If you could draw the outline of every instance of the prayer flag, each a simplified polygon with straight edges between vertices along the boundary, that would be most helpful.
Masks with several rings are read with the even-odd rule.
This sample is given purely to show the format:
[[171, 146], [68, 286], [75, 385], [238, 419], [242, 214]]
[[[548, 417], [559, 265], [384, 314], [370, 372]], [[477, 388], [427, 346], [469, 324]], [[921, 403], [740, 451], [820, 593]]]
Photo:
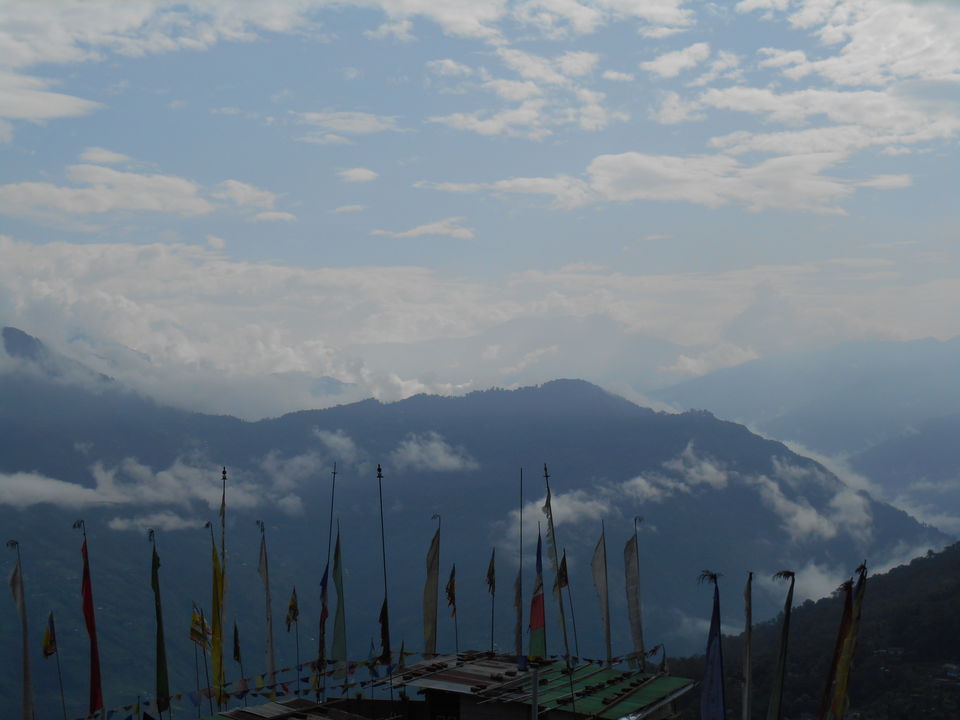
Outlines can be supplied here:
[[744, 589], [744, 603], [745, 623], [743, 639], [744, 644], [743, 653], [743, 676], [742, 699], [742, 720], [751, 720], [752, 716], [752, 581], [753, 573], [749, 571], [747, 582]]
[[331, 658], [336, 664], [335, 677], [341, 678], [347, 675], [347, 651], [345, 615], [345, 602], [342, 572], [341, 547], [339, 529], [335, 546], [333, 566], [333, 580], [337, 598], [337, 607], [335, 613], [333, 641], [331, 649]]
[[271, 681], [275, 678], [275, 662], [272, 626], [272, 605], [270, 592], [268, 558], [264, 532], [261, 536], [258, 571], [263, 581], [265, 597], [266, 642], [265, 649], [267, 674]]
[[392, 656], [390, 644], [389, 613], [387, 597], [385, 595], [379, 617], [381, 632], [381, 653], [379, 657], [379, 662], [387, 665], [391, 662]]
[[791, 571], [785, 570], [775, 574], [773, 579], [789, 579], [789, 586], [784, 607], [779, 650], [777, 664], [773, 678], [773, 686], [771, 692], [770, 704], [768, 705], [767, 720], [780, 720], [782, 712], [783, 685], [785, 680], [790, 620], [795, 580], [795, 574]]
[[495, 548], [493, 548], [487, 570], [486, 577], [486, 583], [488, 588], [488, 592], [492, 595], [495, 595], [496, 589], [496, 579], [495, 556]]
[[48, 616], [48, 621], [43, 638], [42, 651], [45, 658], [57, 653], [56, 633], [53, 612], [51, 611]]
[[90, 645], [90, 666], [89, 699], [88, 708], [91, 715], [104, 708], [101, 681], [99, 652], [96, 628], [95, 614], [86, 537], [84, 538], [81, 548], [83, 563], [82, 586], [82, 606], [84, 619]]
[[455, 575], [456, 571], [456, 567], [454, 563], [447, 583], [445, 589], [448, 607], [451, 607], [451, 616], [456, 617], [456, 579]]
[[21, 624], [22, 658], [22, 701], [21, 712], [23, 720], [33, 720], [34, 712], [34, 706], [30, 667], [28, 627], [24, 588], [21, 563], [18, 550], [18, 558], [10, 577], [9, 584], [18, 613]]
[[714, 584], [713, 607], [705, 657], [705, 665], [704, 676], [701, 686], [700, 720], [725, 720], [725, 698], [723, 680], [723, 663], [721, 637], [719, 591], [716, 574], [705, 571], [701, 576], [701, 580], [706, 579]]
[[626, 596], [628, 615], [634, 652], [641, 658], [645, 658], [640, 591], [639, 562], [637, 537], [634, 533], [624, 546], [624, 560]]
[[531, 599], [529, 628], [530, 628], [529, 654], [530, 659], [546, 659], [546, 646], [545, 613], [542, 576], [542, 543], [540, 534], [538, 532], [538, 538], [536, 558], [536, 576], [533, 594]]
[[289, 633], [291, 625], [298, 622], [299, 613], [296, 589], [294, 585], [294, 587], [289, 602], [285, 620], [286, 624], [286, 628]]
[[241, 647], [240, 644], [238, 627], [235, 619], [233, 631], [233, 659], [238, 663], [242, 663]]
[[609, 603], [605, 538], [605, 532], [603, 529], [594, 551], [591, 563], [593, 579], [600, 603], [601, 611], [601, 618], [604, 631], [607, 664], [611, 664], [612, 660], [610, 620], [609, 615]]
[[437, 624], [438, 604], [438, 585], [440, 542], [440, 529], [438, 528], [435, 532], [426, 557], [426, 579], [423, 594], [423, 615], [424, 653], [425, 657], [433, 657], [436, 653]]

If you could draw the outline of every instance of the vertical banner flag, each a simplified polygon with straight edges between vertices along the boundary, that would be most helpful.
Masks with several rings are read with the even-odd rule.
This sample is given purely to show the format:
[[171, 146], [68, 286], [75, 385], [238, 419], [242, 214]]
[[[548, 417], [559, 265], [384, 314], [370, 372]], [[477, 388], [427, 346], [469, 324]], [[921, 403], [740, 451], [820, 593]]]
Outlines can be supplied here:
[[528, 656], [532, 659], [542, 659], [546, 658], [545, 612], [542, 575], [542, 546], [541, 537], [538, 531], [538, 538], [536, 558], [536, 576], [533, 594], [531, 599], [529, 627], [530, 631], [529, 650]]
[[216, 692], [218, 703], [222, 704], [225, 700], [224, 694], [225, 676], [223, 664], [223, 580], [222, 567], [211, 527], [212, 570], [211, 589], [211, 659], [213, 675], [213, 682]]
[[623, 554], [624, 560], [626, 596], [629, 622], [634, 653], [641, 659], [645, 657], [640, 594], [639, 563], [637, 537], [634, 533], [625, 545]]
[[22, 703], [21, 710], [23, 720], [34, 720], [34, 707], [30, 667], [28, 627], [22, 571], [18, 547], [18, 558], [10, 577], [9, 584], [18, 613], [21, 624], [22, 656]]
[[819, 720], [826, 720], [831, 706], [837, 669], [842, 652], [852, 624], [852, 592], [853, 584], [852, 580], [846, 580], [839, 589], [843, 592], [844, 597], [842, 614], [830, 667], [828, 673], [825, 691], [822, 699]]
[[57, 653], [57, 647], [55, 625], [53, 612], [51, 611], [48, 616], [48, 622], [44, 633], [42, 645], [42, 651], [45, 658]]
[[556, 582], [558, 589], [568, 588], [569, 584], [566, 553], [564, 548], [561, 559], [557, 576]]
[[210, 630], [202, 613], [194, 603], [192, 610], [191, 623], [189, 635], [190, 640], [204, 650], [209, 647], [208, 637]]
[[720, 606], [718, 582], [718, 574], [703, 570], [698, 581], [710, 581], [714, 586], [713, 608], [705, 656], [704, 676], [701, 687], [700, 720], [726, 720], [725, 695], [723, 681], [723, 665], [720, 618]]
[[789, 586], [784, 607], [779, 650], [778, 657], [767, 715], [767, 720], [780, 720], [782, 713], [782, 703], [783, 689], [785, 678], [788, 647], [790, 620], [795, 579], [795, 574], [791, 571], [785, 570], [777, 573], [772, 577], [776, 579], [789, 579]]
[[433, 537], [426, 558], [426, 578], [423, 596], [423, 615], [424, 655], [429, 658], [436, 654], [437, 623], [438, 605], [439, 560], [440, 550], [440, 531], [439, 526]]
[[600, 603], [606, 653], [606, 661], [608, 665], [612, 662], [611, 630], [610, 626], [609, 607], [608, 581], [605, 539], [605, 530], [603, 529], [594, 551], [591, 563], [593, 579]]
[[495, 555], [495, 547], [492, 551], [486, 574], [486, 582], [488, 591], [491, 595], [495, 595], [496, 591], [496, 578]]
[[86, 537], [84, 538], [81, 548], [83, 563], [82, 586], [82, 606], [84, 619], [90, 645], [90, 677], [88, 710], [91, 715], [104, 708], [101, 681], [99, 653], [92, 588]]
[[337, 606], [335, 614], [333, 640], [331, 650], [331, 658], [336, 664], [335, 677], [341, 678], [346, 676], [347, 670], [347, 648], [346, 637], [345, 604], [342, 570], [340, 534], [338, 530], [334, 553], [333, 570], [333, 580], [337, 598]]
[[269, 579], [268, 557], [265, 539], [265, 532], [261, 531], [261, 538], [258, 571], [264, 583], [265, 599], [266, 643], [265, 650], [267, 675], [270, 682], [275, 682], [275, 669], [274, 648], [272, 626], [272, 606]]
[[569, 662], [570, 655], [563, 599], [559, 579], [559, 561], [552, 508], [552, 496], [549, 484], [549, 473], [545, 463], [544, 468], [544, 474], [546, 485], [546, 499], [542, 508], [547, 520], [547, 542], [551, 566], [554, 576], [554, 582], [552, 588], [553, 594], [558, 605], [559, 618], [564, 646], [565, 659]]
[[752, 716], [752, 583], [753, 573], [749, 571], [747, 581], [744, 590], [744, 606], [745, 620], [743, 640], [743, 663], [742, 708], [742, 720], [751, 720]]
[[522, 639], [522, 566], [518, 568], [514, 586], [514, 602], [515, 616], [514, 639], [515, 653], [519, 661], [523, 654]]
[[456, 567], [454, 562], [448, 581], [445, 587], [446, 598], [451, 611], [451, 617], [456, 617]]
[[287, 613], [285, 619], [287, 633], [289, 632], [292, 625], [298, 622], [299, 617], [299, 613], [297, 595], [295, 586], [294, 586], [288, 605]]
[[857, 570], [858, 576], [854, 592], [850, 628], [844, 641], [843, 648], [838, 663], [833, 700], [831, 706], [831, 720], [842, 720], [849, 706], [849, 678], [855, 653], [867, 577], [867, 569], [864, 563]]
[[242, 664], [242, 658], [240, 641], [237, 623], [235, 620], [233, 630], [233, 660], [239, 664]]
[[325, 667], [326, 659], [326, 622], [329, 616], [328, 603], [328, 580], [329, 562], [325, 567], [321, 582], [321, 608], [319, 626], [319, 652], [318, 656], [320, 669], [321, 673]]
[[162, 712], [169, 709], [169, 695], [168, 670], [166, 657], [159, 577], [160, 559], [154, 542], [152, 552], [151, 577], [151, 586], [154, 594], [156, 623], [156, 639], [155, 648], [156, 666], [155, 689], [158, 711]]

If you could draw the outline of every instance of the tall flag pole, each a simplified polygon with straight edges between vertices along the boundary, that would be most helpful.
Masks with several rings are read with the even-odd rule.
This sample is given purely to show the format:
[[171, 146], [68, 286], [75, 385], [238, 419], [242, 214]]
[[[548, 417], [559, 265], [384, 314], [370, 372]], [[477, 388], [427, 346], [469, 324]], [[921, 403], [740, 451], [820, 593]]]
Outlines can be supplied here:
[[223, 661], [223, 571], [214, 536], [213, 524], [208, 521], [204, 525], [210, 530], [211, 548], [211, 637], [210, 650], [213, 679], [213, 689], [217, 699], [218, 708], [226, 702], [225, 679]]
[[601, 608], [601, 615], [603, 626], [607, 666], [612, 665], [612, 653], [608, 585], [607, 560], [605, 538], [605, 527], [601, 519], [601, 534], [594, 551], [591, 563], [591, 567], [594, 583], [598, 596]]
[[423, 594], [423, 622], [424, 644], [424, 658], [430, 658], [436, 655], [437, 624], [438, 606], [438, 592], [441, 530], [442, 519], [439, 513], [434, 513], [431, 518], [437, 520], [438, 524], [427, 553], [426, 560], [426, 579]]
[[90, 572], [85, 523], [82, 519], [74, 522], [73, 527], [81, 529], [83, 536], [81, 551], [83, 563], [82, 586], [82, 609], [90, 645], [89, 715], [93, 715], [104, 708], [101, 680], [99, 652], [95, 616], [95, 608], [93, 600], [91, 576]]
[[22, 703], [21, 712], [23, 720], [33, 720], [34, 714], [34, 706], [30, 667], [28, 627], [20, 547], [18, 540], [10, 540], [6, 543], [8, 548], [15, 549], [17, 553], [17, 561], [10, 576], [9, 583], [21, 624], [22, 654]]
[[852, 597], [853, 581], [849, 578], [838, 588], [844, 595], [842, 614], [834, 650], [829, 670], [824, 694], [822, 699], [819, 720], [826, 720], [830, 710], [837, 670], [845, 642], [849, 634], [852, 623]]
[[850, 629], [844, 641], [837, 668], [834, 692], [829, 716], [830, 720], [842, 720], [849, 706], [849, 680], [855, 653], [861, 617], [867, 577], [866, 563], [862, 563], [856, 570], [858, 576], [853, 595]]
[[623, 555], [624, 559], [626, 598], [633, 650], [639, 662], [641, 669], [645, 669], [645, 652], [643, 632], [642, 609], [640, 587], [638, 525], [643, 520], [642, 516], [634, 516], [634, 533], [625, 545]]
[[52, 610], [48, 616], [48, 621], [43, 638], [42, 650], [44, 659], [52, 655], [56, 655], [57, 671], [61, 702], [64, 720], [67, 720], [67, 716], [65, 702], [65, 695], [63, 689], [62, 673], [57, 644], [54, 617]]
[[265, 647], [267, 675], [271, 684], [275, 682], [275, 661], [273, 637], [272, 606], [269, 578], [269, 573], [267, 549], [265, 537], [265, 523], [261, 520], [256, 520], [257, 525], [261, 532], [261, 539], [259, 555], [258, 571], [264, 584], [265, 602], [266, 645]]
[[156, 635], [155, 651], [156, 665], [155, 690], [156, 706], [159, 713], [170, 710], [170, 697], [163, 622], [159, 574], [160, 558], [157, 550], [156, 533], [155, 529], [148, 529], [148, 539], [152, 547], [151, 576], [151, 587], [153, 591], [155, 603]]
[[783, 688], [785, 679], [788, 648], [790, 618], [791, 614], [795, 580], [795, 572], [787, 570], [783, 570], [774, 574], [773, 579], [778, 580], [789, 580], [789, 586], [785, 602], [783, 619], [781, 629], [780, 645], [777, 664], [773, 680], [773, 685], [767, 713], [767, 720], [780, 720], [782, 713], [782, 704]]
[[550, 555], [551, 568], [554, 574], [553, 593], [558, 605], [561, 629], [564, 646], [564, 656], [566, 664], [570, 667], [570, 656], [567, 629], [564, 608], [562, 590], [559, 583], [559, 561], [554, 520], [551, 501], [551, 492], [549, 482], [550, 476], [546, 462], [543, 469], [546, 491], [546, 500], [542, 509], [547, 519], [547, 542]]
[[744, 601], [745, 623], [744, 628], [742, 672], [743, 676], [742, 695], [742, 720], [751, 720], [752, 716], [752, 587], [753, 573], [749, 572], [744, 591]]
[[225, 539], [226, 517], [226, 497], [227, 469], [223, 465], [221, 478], [222, 482], [222, 493], [219, 514], [221, 534], [220, 553], [220, 582], [219, 603], [220, 637], [219, 655], [220, 671], [218, 676], [215, 672], [215, 680], [219, 689], [218, 700], [225, 706], [229, 697], [225, 690], [226, 686], [225, 665], [223, 661], [223, 626], [226, 616], [226, 606], [225, 602], [227, 585], [227, 573]]
[[568, 602], [570, 609], [571, 622], [574, 641], [574, 651], [577, 658], [580, 657], [578, 638], [575, 619], [575, 614], [572, 595], [570, 588], [565, 548], [563, 548], [560, 565], [559, 582], [561, 588], [566, 588]]
[[454, 621], [455, 637], [455, 652], [459, 655], [459, 644], [458, 623], [456, 601], [456, 567], [454, 562], [445, 590], [448, 605], [451, 609], [451, 617]]
[[714, 586], [713, 608], [706, 650], [704, 676], [701, 687], [700, 720], [725, 720], [726, 714], [725, 695], [723, 681], [723, 663], [720, 618], [720, 606], [718, 582], [719, 574], [704, 569], [698, 578], [698, 583], [709, 582]]
[[514, 585], [514, 604], [515, 614], [514, 643], [518, 666], [524, 666], [524, 659], [522, 641], [523, 608], [522, 577], [523, 539], [523, 471], [521, 467], [519, 478], [520, 501], [519, 508], [519, 519], [518, 570]]
[[[382, 485], [383, 473], [379, 463], [377, 469], [377, 474], [379, 497], [383, 577], [384, 587], [384, 598], [379, 618], [381, 629], [381, 651], [378, 661], [388, 667], [392, 666], [392, 655], [390, 645], [387, 570], [383, 505]], [[390, 697], [393, 701], [393, 692], [392, 683], [390, 683]]]
[[296, 589], [294, 585], [288, 605], [288, 608], [285, 620], [287, 632], [289, 633], [291, 625], [295, 625], [296, 655], [297, 689], [298, 697], [300, 693], [300, 679], [301, 669], [300, 654], [299, 631], [299, 610]]
[[[335, 461], [332, 470], [331, 494], [328, 527], [328, 539], [326, 563], [321, 583], [321, 609], [318, 639], [319, 650], [318, 655], [318, 671], [322, 677], [322, 696], [326, 701], [326, 622], [329, 616], [328, 603], [328, 575], [330, 567], [330, 557], [332, 546], [332, 535], [337, 466]], [[320, 698], [320, 691], [318, 691], [318, 701]]]
[[530, 659], [544, 660], [547, 656], [546, 648], [545, 613], [542, 574], [542, 542], [538, 523], [538, 538], [536, 556], [536, 578], [530, 606], [530, 619], [529, 623], [530, 635], [528, 655]]
[[337, 607], [335, 612], [333, 642], [331, 648], [331, 658], [335, 664], [335, 677], [340, 678], [346, 677], [347, 671], [347, 654], [345, 608], [345, 602], [342, 569], [340, 531], [339, 521], [333, 560], [333, 581], [337, 597]]
[[490, 653], [494, 653], [494, 631], [496, 580], [495, 555], [495, 546], [492, 550], [491, 557], [488, 566], [486, 576], [487, 589], [491, 596], [491, 621], [490, 644]]

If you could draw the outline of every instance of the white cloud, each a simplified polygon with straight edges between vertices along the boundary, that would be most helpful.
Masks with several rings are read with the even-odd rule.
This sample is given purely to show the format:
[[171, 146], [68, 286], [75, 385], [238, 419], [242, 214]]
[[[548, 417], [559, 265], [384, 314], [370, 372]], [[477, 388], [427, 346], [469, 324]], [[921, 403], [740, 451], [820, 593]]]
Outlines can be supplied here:
[[399, 468], [423, 471], [437, 471], [444, 472], [477, 470], [480, 466], [464, 447], [453, 447], [436, 431], [422, 434], [411, 433], [390, 453], [390, 462]]
[[388, 22], [382, 24], [374, 30], [370, 31], [364, 31], [365, 36], [372, 39], [382, 39], [391, 38], [403, 42], [408, 42], [415, 39], [411, 32], [412, 26], [412, 22], [408, 20], [400, 20], [395, 22]]
[[344, 169], [338, 173], [341, 179], [346, 182], [356, 183], [369, 182], [374, 180], [380, 176], [377, 172], [361, 167]]
[[396, 232], [381, 230], [373, 230], [371, 234], [400, 238], [408, 238], [426, 236], [443, 236], [461, 239], [473, 239], [477, 235], [473, 229], [465, 227], [461, 224], [465, 218], [461, 217], [451, 217], [430, 223], [424, 224], [402, 232]]
[[592, 73], [596, 67], [599, 61], [599, 56], [595, 53], [583, 51], [569, 51], [554, 59], [561, 72], [569, 77], [578, 77]]
[[710, 47], [708, 43], [702, 42], [691, 45], [684, 49], [663, 54], [653, 60], [640, 63], [640, 67], [663, 78], [672, 78], [677, 76], [685, 70], [691, 69], [709, 57], [710, 53]]
[[739, 68], [740, 60], [736, 54], [726, 51], [719, 51], [717, 58], [711, 62], [707, 71], [702, 75], [689, 83], [692, 87], [708, 85], [718, 79], [722, 79], [731, 80], [740, 78], [742, 74]]
[[222, 200], [231, 202], [239, 207], [252, 207], [270, 209], [274, 207], [277, 196], [273, 193], [236, 180], [225, 180], [218, 185], [218, 189], [213, 193], [213, 197]]
[[484, 136], [499, 135], [518, 136], [522, 135], [534, 139], [540, 139], [551, 133], [546, 127], [547, 119], [543, 112], [546, 105], [545, 100], [531, 99], [525, 101], [518, 107], [491, 113], [480, 111], [468, 113], [455, 113], [450, 115], [430, 117], [427, 121], [447, 125], [455, 129], [472, 131]]
[[[369, 134], [398, 130], [395, 116], [386, 116], [357, 111], [337, 111], [335, 112], [294, 112], [290, 113], [302, 124], [312, 126], [317, 130], [326, 133], [339, 133], [347, 135], [356, 134]], [[324, 134], [320, 138], [328, 136]]]
[[249, 219], [254, 222], [291, 222], [297, 219], [295, 215], [289, 212], [271, 211], [266, 211], [255, 214]]
[[326, 134], [309, 135], [298, 137], [297, 141], [320, 145], [346, 145], [353, 144], [353, 141], [340, 135], [332, 133], [324, 133]]
[[[543, 94], [543, 90], [535, 83], [531, 81], [517, 81], [502, 79], [494, 79], [484, 83], [483, 87], [491, 89], [500, 97], [506, 100], [513, 101], [522, 101]], [[490, 133], [480, 133], [483, 134], [492, 134]]]
[[103, 495], [96, 489], [47, 477], [36, 473], [0, 474], [0, 505], [7, 505], [22, 509], [40, 504], [49, 504], [69, 508], [80, 508], [111, 504], [118, 501]]
[[729, 475], [719, 462], [710, 458], [698, 456], [691, 440], [678, 457], [663, 463], [663, 468], [678, 475], [690, 487], [705, 485], [717, 490], [725, 489], [729, 480]]
[[[15, 73], [0, 69], [0, 118], [36, 121], [87, 115], [102, 106], [98, 103], [62, 93], [54, 92], [49, 89], [54, 83], [49, 80]], [[0, 56], [2, 56], [3, 41], [0, 37]]]
[[347, 435], [343, 430], [339, 429], [332, 431], [318, 428], [314, 428], [313, 433], [320, 440], [321, 444], [332, 457], [335, 462], [350, 464], [355, 464], [359, 462], [361, 457], [361, 452], [354, 440]]
[[150, 529], [166, 531], [172, 531], [188, 529], [197, 529], [203, 527], [205, 521], [199, 519], [184, 517], [168, 511], [162, 511], [134, 517], [115, 517], [108, 521], [107, 525], [111, 530], [126, 531], [134, 531], [145, 533]]
[[346, 205], [340, 206], [331, 211], [335, 213], [348, 213], [361, 212], [365, 210], [366, 206], [358, 204], [354, 204], [350, 205]]
[[425, 64], [428, 70], [435, 74], [448, 77], [465, 77], [473, 74], [473, 70], [468, 66], [448, 58], [429, 61]]
[[910, 175], [900, 174], [887, 174], [883, 175], [878, 175], [868, 180], [859, 182], [858, 185], [862, 187], [867, 187], [879, 189], [894, 189], [908, 187], [912, 185], [912, 179]]
[[22, 182], [0, 186], [0, 212], [12, 215], [45, 215], [50, 214], [83, 215], [104, 213], [116, 210], [130, 210], [164, 212], [185, 216], [203, 215], [213, 211], [213, 205], [199, 195], [200, 187], [189, 180], [169, 175], [148, 175], [119, 171], [101, 166], [84, 164], [67, 167], [67, 177], [79, 187], [66, 187], [44, 182]]
[[604, 79], [615, 82], [633, 82], [636, 78], [631, 74], [629, 73], [611, 70], [607, 70], [601, 75]]
[[652, 119], [662, 124], [674, 124], [694, 120], [701, 120], [706, 117], [703, 113], [697, 112], [701, 106], [696, 102], [685, 101], [675, 91], [667, 91], [662, 97], [659, 106], [649, 114]]
[[80, 154], [79, 159], [85, 163], [102, 164], [114, 164], [128, 162], [132, 159], [129, 156], [99, 147], [88, 147]]
[[206, 240], [209, 247], [215, 250], [223, 250], [226, 246], [226, 240], [221, 237], [213, 235], [207, 235]]
[[665, 369], [685, 375], [700, 376], [719, 368], [736, 366], [759, 358], [758, 354], [751, 347], [743, 348], [733, 343], [723, 343], [697, 354], [680, 354], [672, 365], [668, 365]]

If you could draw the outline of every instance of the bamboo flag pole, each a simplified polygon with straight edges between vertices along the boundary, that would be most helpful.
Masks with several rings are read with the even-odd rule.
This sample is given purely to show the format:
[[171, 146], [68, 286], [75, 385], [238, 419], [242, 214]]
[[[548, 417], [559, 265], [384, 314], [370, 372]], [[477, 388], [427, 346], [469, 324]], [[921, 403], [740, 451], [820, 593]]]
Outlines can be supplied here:
[[377, 464], [377, 471], [381, 533], [382, 560], [384, 591], [384, 600], [380, 615], [381, 631], [381, 654], [380, 661], [387, 664], [391, 680], [389, 686], [390, 700], [393, 701], [392, 672], [392, 660], [390, 646], [389, 615], [387, 569], [383, 505], [382, 484], [383, 475], [381, 465]]
[[[210, 683], [209, 668], [207, 658], [207, 645], [205, 641], [201, 649], [203, 657], [206, 684], [208, 691], [212, 689]], [[206, 642], [206, 629], [207, 625], [204, 616], [203, 610], [201, 606], [200, 611], [200, 623], [204, 633], [204, 639]], [[213, 704], [212, 693], [208, 693], [208, 699], [210, 714], [213, 715]]]
[[325, 571], [322, 586], [320, 627], [318, 640], [319, 646], [318, 656], [319, 660], [319, 669], [322, 679], [322, 695], [324, 702], [326, 699], [327, 682], [326, 663], [326, 635], [325, 626], [328, 614], [327, 606], [331, 548], [332, 544], [332, 532], [334, 513], [335, 492], [337, 472], [337, 465], [335, 461], [331, 474], [332, 478], [328, 527], [328, 540]]
[[745, 617], [743, 657], [742, 720], [751, 720], [752, 714], [752, 585], [753, 573], [749, 572], [744, 591], [744, 609]]
[[523, 657], [522, 636], [523, 601], [522, 574], [523, 542], [523, 470], [521, 466], [519, 476], [519, 513], [518, 570], [515, 582], [515, 627], [514, 632], [515, 650], [518, 665], [522, 668], [525, 664]]

